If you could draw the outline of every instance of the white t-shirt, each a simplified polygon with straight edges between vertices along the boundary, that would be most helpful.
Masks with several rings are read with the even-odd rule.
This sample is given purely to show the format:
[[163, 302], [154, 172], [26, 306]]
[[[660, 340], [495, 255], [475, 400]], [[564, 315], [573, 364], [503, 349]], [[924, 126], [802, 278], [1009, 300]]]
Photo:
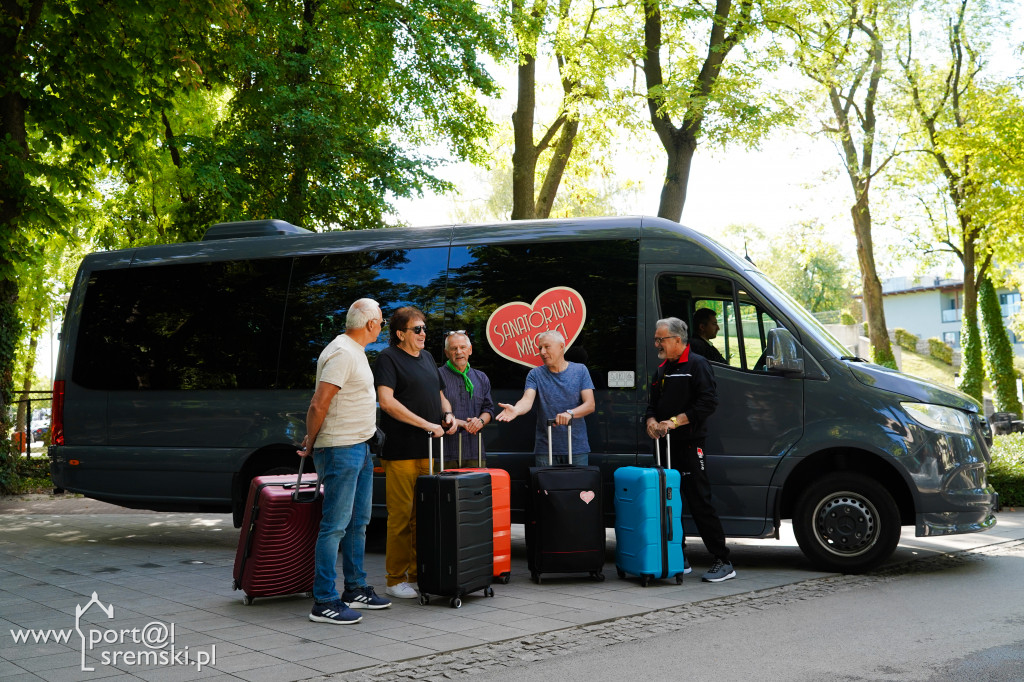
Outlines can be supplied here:
[[376, 394], [373, 374], [362, 346], [345, 335], [339, 335], [321, 353], [318, 360], [316, 377], [317, 383], [326, 382], [339, 387], [338, 393], [333, 397], [315, 443], [316, 448], [353, 445], [365, 441], [374, 435], [376, 426]]

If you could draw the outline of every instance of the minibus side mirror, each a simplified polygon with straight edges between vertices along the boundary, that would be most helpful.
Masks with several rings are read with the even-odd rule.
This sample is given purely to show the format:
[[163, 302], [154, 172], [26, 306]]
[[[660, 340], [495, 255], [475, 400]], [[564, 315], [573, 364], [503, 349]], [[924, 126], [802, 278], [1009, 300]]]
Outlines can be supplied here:
[[767, 338], [767, 345], [765, 359], [765, 370], [770, 373], [781, 374], [797, 378], [804, 376], [804, 360], [802, 356], [802, 349], [793, 336], [787, 329], [777, 328], [768, 331]]

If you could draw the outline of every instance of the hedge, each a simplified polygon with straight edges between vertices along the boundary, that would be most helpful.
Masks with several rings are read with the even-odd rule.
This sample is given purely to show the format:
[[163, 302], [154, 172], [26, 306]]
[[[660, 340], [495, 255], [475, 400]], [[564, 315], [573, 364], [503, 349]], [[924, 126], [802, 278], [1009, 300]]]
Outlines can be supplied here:
[[945, 343], [936, 337], [928, 338], [929, 349], [929, 353], [931, 357], [947, 364], [952, 365], [953, 361], [953, 351], [951, 346]]
[[988, 483], [999, 493], [1001, 505], [1005, 507], [1024, 507], [1024, 434], [1019, 433], [995, 436], [991, 450], [992, 462], [988, 468]]
[[909, 351], [916, 352], [918, 340], [917, 336], [902, 328], [895, 328], [894, 335], [896, 344]]

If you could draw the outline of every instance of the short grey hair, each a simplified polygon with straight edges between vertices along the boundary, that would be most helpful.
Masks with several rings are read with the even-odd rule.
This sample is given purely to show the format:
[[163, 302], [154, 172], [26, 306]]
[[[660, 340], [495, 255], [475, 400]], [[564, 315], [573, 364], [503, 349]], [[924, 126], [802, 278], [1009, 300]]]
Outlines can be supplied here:
[[376, 318], [376, 314], [380, 312], [380, 306], [375, 300], [368, 298], [361, 298], [356, 301], [350, 306], [346, 315], [346, 330], [354, 330], [362, 328], [370, 321]]
[[469, 333], [451, 333], [446, 335], [443, 345], [445, 353], [449, 350], [449, 344], [450, 340], [454, 337], [461, 336], [466, 338], [471, 348], [472, 346], [472, 342], [468, 334]]
[[674, 317], [667, 317], [669, 318], [660, 319], [656, 322], [655, 329], [662, 327], [666, 327], [670, 336], [679, 336], [684, 346], [688, 341], [688, 328], [686, 323], [681, 319]]
[[549, 330], [541, 333], [537, 335], [535, 339], [535, 343], [539, 344], [541, 339], [548, 337], [553, 338], [564, 346], [566, 342], [565, 337], [561, 333], [556, 330]]

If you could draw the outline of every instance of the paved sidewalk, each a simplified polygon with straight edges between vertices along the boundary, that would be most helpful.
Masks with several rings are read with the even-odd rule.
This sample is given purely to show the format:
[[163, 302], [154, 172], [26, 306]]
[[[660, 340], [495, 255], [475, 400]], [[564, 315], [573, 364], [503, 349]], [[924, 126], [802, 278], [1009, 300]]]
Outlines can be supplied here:
[[[136, 512], [85, 501], [55, 500], [42, 506], [0, 502], [0, 678], [6, 682], [98, 680], [303, 680], [390, 662], [506, 640], [795, 583], [827, 575], [809, 570], [786, 524], [781, 540], [731, 541], [739, 578], [719, 584], [700, 583], [699, 574], [711, 561], [698, 540], [687, 545], [694, 572], [680, 587], [667, 580], [642, 589], [636, 580], [618, 580], [614, 565], [614, 533], [609, 530], [609, 552], [604, 583], [582, 578], [546, 577], [540, 586], [529, 581], [522, 527], [513, 525], [513, 576], [510, 585], [494, 585], [496, 597], [468, 596], [461, 609], [453, 609], [440, 597], [423, 607], [414, 600], [398, 600], [390, 610], [364, 612], [363, 622], [347, 627], [308, 622], [311, 599], [296, 597], [257, 600], [251, 606], [242, 605], [242, 593], [232, 590], [232, 568], [238, 535], [228, 515]], [[987, 533], [918, 540], [908, 528], [892, 563], [1024, 538], [1024, 512], [1001, 512], [996, 528]], [[383, 592], [383, 547], [378, 537], [368, 547], [367, 566], [371, 583]], [[76, 609], [84, 610], [76, 629]], [[82, 507], [89, 513], [67, 513]]]

